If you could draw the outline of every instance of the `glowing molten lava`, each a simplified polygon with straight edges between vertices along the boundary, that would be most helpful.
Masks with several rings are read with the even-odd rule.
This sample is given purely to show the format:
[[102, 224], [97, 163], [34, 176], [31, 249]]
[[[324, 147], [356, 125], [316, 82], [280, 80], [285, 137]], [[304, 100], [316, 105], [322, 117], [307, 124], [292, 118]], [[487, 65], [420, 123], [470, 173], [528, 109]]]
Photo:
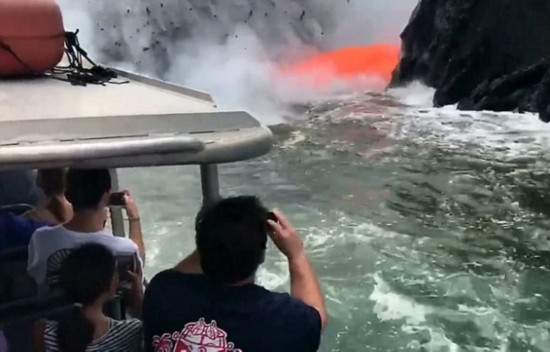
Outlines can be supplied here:
[[316, 86], [325, 86], [337, 81], [352, 82], [358, 78], [380, 79], [386, 82], [390, 81], [392, 72], [398, 63], [400, 50], [399, 45], [381, 44], [364, 46], [348, 47], [320, 54], [306, 60], [287, 67], [283, 70], [285, 75], [299, 77], [305, 77]]

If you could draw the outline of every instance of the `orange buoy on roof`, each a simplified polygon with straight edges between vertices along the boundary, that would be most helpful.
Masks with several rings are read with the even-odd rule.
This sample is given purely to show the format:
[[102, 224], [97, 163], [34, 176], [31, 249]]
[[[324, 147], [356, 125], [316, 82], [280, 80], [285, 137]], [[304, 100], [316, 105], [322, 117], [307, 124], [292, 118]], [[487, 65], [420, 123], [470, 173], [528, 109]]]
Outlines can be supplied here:
[[43, 72], [54, 67], [61, 61], [64, 51], [64, 43], [65, 33], [60, 9], [54, 0], [0, 0], [0, 77], [24, 75], [30, 73], [31, 69], [36, 72]]

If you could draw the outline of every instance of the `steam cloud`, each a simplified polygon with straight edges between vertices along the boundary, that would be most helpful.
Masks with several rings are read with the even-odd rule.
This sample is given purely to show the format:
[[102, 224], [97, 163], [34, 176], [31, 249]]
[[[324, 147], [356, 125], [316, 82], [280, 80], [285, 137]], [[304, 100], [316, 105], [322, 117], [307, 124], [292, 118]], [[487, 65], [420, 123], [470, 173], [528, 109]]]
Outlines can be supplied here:
[[398, 42], [398, 36], [417, 1], [413, 0], [154, 0], [90, 0], [78, 2], [71, 0], [59, 0], [64, 13], [65, 27], [69, 30], [81, 28], [80, 41], [102, 62], [151, 75], [212, 93], [221, 109], [245, 109], [257, 115], [265, 122], [276, 122], [287, 111], [288, 103], [302, 102], [313, 99], [318, 92], [306, 92], [290, 82], [281, 79], [277, 68], [280, 63], [307, 56], [318, 51], [353, 45], [364, 45], [376, 42]]

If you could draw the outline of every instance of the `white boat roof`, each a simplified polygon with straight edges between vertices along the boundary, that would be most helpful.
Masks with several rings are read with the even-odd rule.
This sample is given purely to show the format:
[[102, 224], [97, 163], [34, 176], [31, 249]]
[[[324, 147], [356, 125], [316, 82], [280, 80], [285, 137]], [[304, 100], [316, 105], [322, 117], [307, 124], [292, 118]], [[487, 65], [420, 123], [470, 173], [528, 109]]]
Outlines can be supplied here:
[[222, 112], [218, 110], [208, 94], [127, 72], [117, 71], [126, 84], [117, 84], [74, 86], [69, 83], [49, 78], [41, 78], [12, 80], [0, 79], [0, 170], [27, 169], [67, 166], [78, 167], [107, 167], [111, 168], [187, 164], [225, 163], [243, 160], [263, 155], [272, 148], [272, 133], [248, 113], [241, 111]]

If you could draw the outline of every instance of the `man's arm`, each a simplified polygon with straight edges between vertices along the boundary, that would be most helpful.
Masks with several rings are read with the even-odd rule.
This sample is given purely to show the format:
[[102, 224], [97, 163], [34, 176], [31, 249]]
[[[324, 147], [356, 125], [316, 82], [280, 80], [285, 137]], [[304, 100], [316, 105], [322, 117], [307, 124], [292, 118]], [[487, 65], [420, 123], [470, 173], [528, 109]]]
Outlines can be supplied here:
[[273, 231], [270, 234], [273, 241], [282, 253], [287, 257], [289, 266], [291, 286], [291, 295], [317, 310], [320, 315], [322, 326], [325, 327], [327, 323], [327, 316], [324, 299], [314, 271], [303, 247], [303, 244], [297, 232], [286, 218], [279, 210], [274, 211], [278, 221], [268, 220]]
[[129, 224], [129, 239], [133, 241], [137, 245], [140, 257], [144, 263], [145, 261], [145, 254], [146, 256], [145, 247], [141, 226], [140, 219], [139, 217], [131, 217], [129, 214], [128, 218]]
[[146, 255], [145, 246], [141, 226], [139, 212], [136, 204], [134, 200], [131, 196], [128, 191], [125, 191], [124, 202], [125, 200], [125, 207], [128, 218], [129, 224], [129, 239], [133, 241], [137, 245], [140, 257], [145, 264]]
[[304, 253], [295, 258], [289, 259], [289, 266], [291, 286], [291, 294], [292, 296], [301, 300], [308, 305], [316, 309], [320, 315], [323, 328], [326, 326], [327, 322], [326, 310], [323, 296], [322, 295], [321, 290], [307, 255]]
[[39, 265], [39, 256], [36, 252], [35, 247], [36, 236], [32, 236], [30, 241], [28, 245], [28, 254], [27, 271], [29, 275], [35, 279], [35, 281], [38, 281], [38, 275], [37, 270], [39, 270], [38, 263]]

